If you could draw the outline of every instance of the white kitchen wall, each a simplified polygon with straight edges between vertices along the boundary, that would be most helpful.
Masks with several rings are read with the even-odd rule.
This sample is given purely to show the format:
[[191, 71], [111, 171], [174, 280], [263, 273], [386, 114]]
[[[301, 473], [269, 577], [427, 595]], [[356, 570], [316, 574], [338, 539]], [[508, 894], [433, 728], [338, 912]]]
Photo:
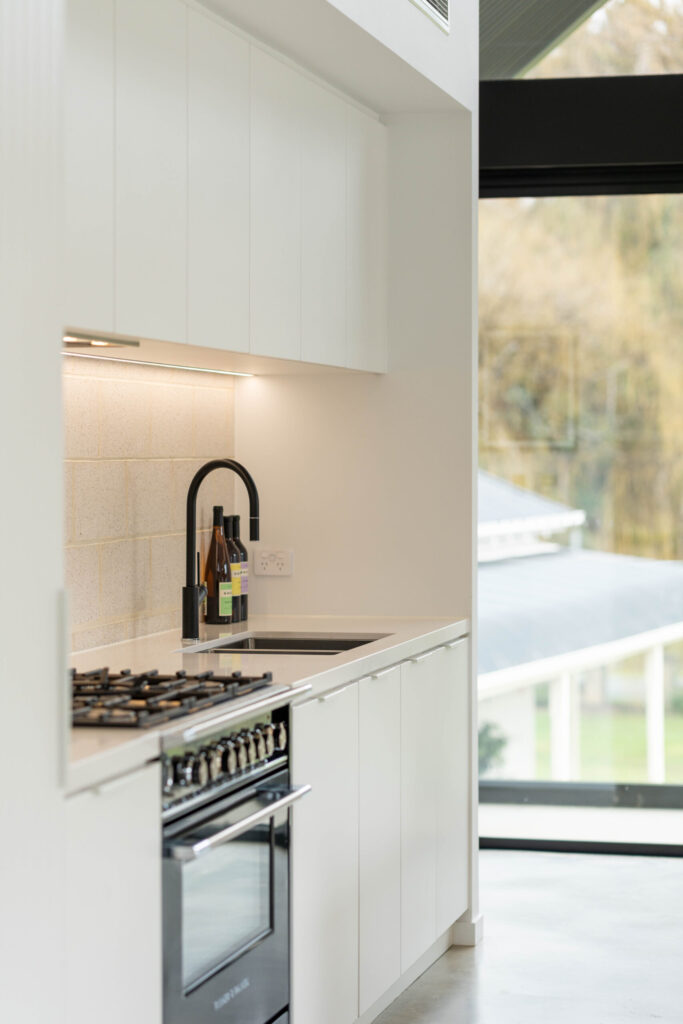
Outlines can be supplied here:
[[[234, 455], [233, 383], [230, 377], [66, 356], [63, 375], [65, 422], [65, 553], [73, 651], [176, 627], [180, 621], [180, 600], [185, 568], [185, 508], [188, 484], [197, 470], [206, 460]], [[198, 504], [199, 543], [205, 556], [213, 503], [223, 504], [229, 513], [233, 496], [233, 474], [216, 472], [201, 487]]]

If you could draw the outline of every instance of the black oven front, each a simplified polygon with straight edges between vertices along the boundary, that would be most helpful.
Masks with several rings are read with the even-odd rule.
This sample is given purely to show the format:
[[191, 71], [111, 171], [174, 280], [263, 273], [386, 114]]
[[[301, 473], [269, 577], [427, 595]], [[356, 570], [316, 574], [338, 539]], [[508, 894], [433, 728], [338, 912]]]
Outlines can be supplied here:
[[163, 902], [164, 1024], [285, 1024], [288, 1020], [289, 992], [289, 894], [290, 806], [309, 790], [308, 786], [291, 789], [286, 758], [276, 753], [269, 763], [265, 761], [239, 769], [233, 779], [215, 780], [190, 790], [190, 796], [167, 812], [163, 832]]

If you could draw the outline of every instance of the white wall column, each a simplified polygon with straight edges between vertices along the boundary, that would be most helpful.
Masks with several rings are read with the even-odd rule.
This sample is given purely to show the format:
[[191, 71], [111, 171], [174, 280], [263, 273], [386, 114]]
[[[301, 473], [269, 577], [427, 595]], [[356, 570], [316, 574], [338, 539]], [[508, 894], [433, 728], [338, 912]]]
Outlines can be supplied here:
[[566, 781], [572, 778], [572, 770], [574, 758], [573, 729], [576, 711], [572, 697], [572, 677], [569, 672], [565, 672], [549, 683], [550, 738], [551, 742], [551, 778], [557, 781]]
[[648, 781], [652, 783], [665, 783], [665, 711], [664, 688], [664, 647], [659, 643], [646, 652], [645, 659], [646, 719], [647, 737], [647, 759]]

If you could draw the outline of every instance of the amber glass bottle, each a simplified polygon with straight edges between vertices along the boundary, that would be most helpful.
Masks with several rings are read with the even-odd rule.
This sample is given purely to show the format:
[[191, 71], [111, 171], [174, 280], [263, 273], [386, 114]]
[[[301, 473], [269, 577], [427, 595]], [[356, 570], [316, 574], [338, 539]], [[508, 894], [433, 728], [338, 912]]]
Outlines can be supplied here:
[[248, 553], [246, 548], [240, 538], [240, 515], [233, 515], [233, 540], [241, 554], [241, 621], [245, 621], [248, 616], [248, 598], [249, 574]]
[[242, 606], [241, 601], [241, 553], [233, 538], [233, 516], [224, 516], [224, 531], [228, 552], [232, 582], [232, 622], [237, 623], [241, 621]]
[[206, 623], [211, 624], [231, 624], [233, 611], [232, 600], [232, 583], [229, 560], [223, 525], [223, 507], [213, 506], [213, 533], [206, 564], [206, 580], [207, 588]]

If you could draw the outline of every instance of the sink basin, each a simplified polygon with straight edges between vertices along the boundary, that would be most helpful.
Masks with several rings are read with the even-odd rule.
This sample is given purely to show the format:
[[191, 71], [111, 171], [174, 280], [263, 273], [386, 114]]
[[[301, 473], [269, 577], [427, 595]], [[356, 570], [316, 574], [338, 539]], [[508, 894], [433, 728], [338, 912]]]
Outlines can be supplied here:
[[322, 654], [333, 655], [365, 645], [386, 636], [388, 634], [360, 634], [356, 635], [323, 633], [313, 634], [255, 632], [232, 640], [221, 639], [209, 649], [213, 652], [224, 652], [288, 654]]

